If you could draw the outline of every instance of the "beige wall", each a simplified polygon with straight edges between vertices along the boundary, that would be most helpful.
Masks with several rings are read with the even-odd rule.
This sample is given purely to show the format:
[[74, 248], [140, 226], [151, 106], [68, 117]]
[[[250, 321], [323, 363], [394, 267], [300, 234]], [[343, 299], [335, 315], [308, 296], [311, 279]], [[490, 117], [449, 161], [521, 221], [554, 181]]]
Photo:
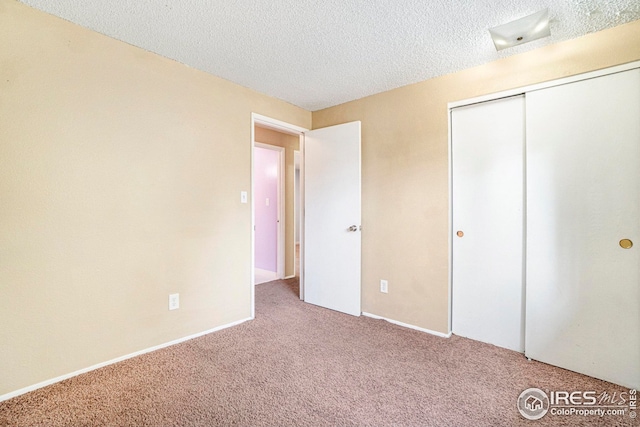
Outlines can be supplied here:
[[[250, 317], [251, 205], [240, 203], [240, 192], [250, 190], [251, 111], [307, 128], [311, 127], [311, 113], [29, 8], [13, 0], [0, 0], [0, 235], [0, 395], [130, 353]], [[180, 293], [180, 310], [168, 311], [168, 294]]]
[[[362, 260], [363, 284], [362, 306], [364, 311], [439, 332], [448, 331], [448, 102], [464, 99], [577, 74], [640, 59], [640, 20], [629, 24], [438, 78], [379, 94], [313, 113], [313, 128], [318, 128], [355, 120], [362, 120], [363, 209]], [[379, 293], [379, 279], [389, 279], [389, 294]]]
[[256, 142], [285, 148], [285, 251], [285, 276], [295, 276], [295, 208], [294, 201], [295, 166], [294, 151], [299, 150], [299, 136], [295, 136], [256, 126], [254, 138]]

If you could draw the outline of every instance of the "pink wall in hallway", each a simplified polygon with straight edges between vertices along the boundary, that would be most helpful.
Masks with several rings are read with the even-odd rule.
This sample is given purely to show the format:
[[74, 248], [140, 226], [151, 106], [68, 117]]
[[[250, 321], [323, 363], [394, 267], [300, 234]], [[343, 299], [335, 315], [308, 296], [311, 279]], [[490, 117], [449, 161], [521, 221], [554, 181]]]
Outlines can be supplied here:
[[[276, 272], [277, 268], [277, 221], [278, 165], [279, 151], [255, 147], [254, 152], [254, 192], [255, 214], [255, 268]], [[267, 207], [267, 198], [270, 202]]]

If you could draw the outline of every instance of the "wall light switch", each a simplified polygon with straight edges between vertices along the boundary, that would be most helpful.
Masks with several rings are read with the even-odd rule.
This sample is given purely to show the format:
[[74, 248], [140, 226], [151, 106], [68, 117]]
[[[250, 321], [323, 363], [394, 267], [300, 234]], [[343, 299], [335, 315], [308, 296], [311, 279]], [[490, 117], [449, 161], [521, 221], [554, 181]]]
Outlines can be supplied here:
[[246, 204], [248, 201], [248, 193], [246, 191], [242, 191], [241, 194], [241, 203], [242, 203]]
[[266, 205], [266, 206], [270, 206], [270, 199], [268, 198], [266, 198], [266, 203], [265, 201]]
[[388, 293], [388, 281], [386, 280], [380, 280], [380, 292], [384, 293]]
[[179, 294], [177, 293], [175, 294], [170, 294], [169, 297], [169, 310], [174, 310], [179, 308]]

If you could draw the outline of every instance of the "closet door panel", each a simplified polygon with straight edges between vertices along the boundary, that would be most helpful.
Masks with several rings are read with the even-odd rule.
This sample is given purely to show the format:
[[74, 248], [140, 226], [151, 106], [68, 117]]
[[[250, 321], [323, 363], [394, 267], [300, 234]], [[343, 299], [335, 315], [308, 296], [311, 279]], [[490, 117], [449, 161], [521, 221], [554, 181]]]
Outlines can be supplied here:
[[[630, 387], [640, 388], [640, 189], [640, 69], [527, 93], [526, 110], [527, 144], [527, 220], [526, 353], [528, 357]], [[629, 249], [621, 248], [621, 239], [629, 239], [635, 244]]]
[[[524, 102], [523, 95], [454, 109], [451, 111], [452, 137], [452, 293], [452, 329], [455, 334], [518, 351], [524, 351], [523, 326], [523, 180]], [[465, 234], [461, 237], [457, 236], [458, 231]]]

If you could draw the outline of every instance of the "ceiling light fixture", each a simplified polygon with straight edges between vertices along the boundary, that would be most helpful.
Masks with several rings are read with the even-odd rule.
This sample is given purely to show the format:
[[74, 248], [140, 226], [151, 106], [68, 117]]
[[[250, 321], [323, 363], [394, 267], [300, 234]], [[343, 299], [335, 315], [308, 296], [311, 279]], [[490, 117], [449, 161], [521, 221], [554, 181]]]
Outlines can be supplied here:
[[549, 24], [549, 17], [548, 8], [544, 10], [493, 28], [489, 29], [492, 38], [497, 51], [512, 47], [546, 37], [551, 35]]

